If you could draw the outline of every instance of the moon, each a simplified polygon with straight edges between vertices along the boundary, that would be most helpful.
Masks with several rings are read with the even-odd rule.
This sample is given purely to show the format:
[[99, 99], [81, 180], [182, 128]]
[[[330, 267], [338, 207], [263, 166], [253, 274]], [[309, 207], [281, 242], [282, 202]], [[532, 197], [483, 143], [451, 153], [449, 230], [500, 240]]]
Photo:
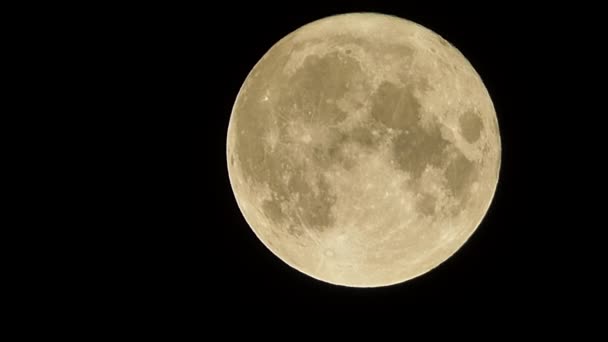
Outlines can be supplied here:
[[404, 282], [432, 270], [459, 250], [479, 226], [491, 203], [498, 183], [501, 153], [499, 127], [493, 103], [479, 75], [465, 57], [441, 36], [418, 24], [395, 16], [373, 13], [350, 13], [323, 18], [298, 28], [272, 46], [246, 77], [234, 104], [227, 131], [227, 165], [232, 191], [245, 220], [262, 243], [285, 263], [309, 276], [328, 283], [353, 287], [380, 287]]

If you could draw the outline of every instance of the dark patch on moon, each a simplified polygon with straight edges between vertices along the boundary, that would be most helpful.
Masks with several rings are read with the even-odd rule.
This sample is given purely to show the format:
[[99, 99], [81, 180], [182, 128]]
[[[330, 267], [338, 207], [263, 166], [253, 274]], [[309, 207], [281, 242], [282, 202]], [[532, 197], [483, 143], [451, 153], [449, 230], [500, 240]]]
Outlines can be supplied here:
[[[272, 198], [263, 202], [262, 206], [262, 210], [266, 217], [277, 227], [284, 227], [289, 234], [296, 236], [302, 235], [304, 229], [310, 229], [320, 231], [332, 226], [335, 220], [331, 210], [337, 199], [337, 197], [331, 191], [330, 186], [322, 175], [316, 174], [313, 170], [301, 168], [291, 173], [288, 184], [282, 184], [277, 180], [268, 183], [269, 187], [274, 191]], [[280, 205], [289, 201], [289, 209], [286, 209]], [[297, 224], [290, 223], [297, 222]]]
[[343, 147], [347, 140], [348, 136], [337, 129], [331, 129], [331, 141], [326, 145], [318, 145], [313, 148], [312, 155], [312, 159], [315, 166], [322, 170], [326, 170], [335, 165], [339, 165], [347, 169], [352, 165], [350, 158], [345, 152]]
[[[315, 230], [322, 230], [333, 225], [335, 219], [330, 210], [338, 198], [331, 192], [329, 185], [323, 176], [317, 175], [312, 179], [306, 176], [302, 169], [292, 174], [288, 187], [291, 198], [296, 198], [296, 209], [297, 213], [287, 213], [292, 217], [301, 219], [304, 226]], [[314, 191], [313, 187], [319, 188], [317, 192]]]
[[447, 188], [455, 198], [462, 198], [466, 196], [470, 187], [477, 176], [477, 172], [475, 163], [469, 160], [460, 152], [455, 159], [450, 162], [445, 172], [445, 176], [447, 181]]
[[324, 170], [330, 167], [334, 163], [334, 159], [331, 156], [330, 149], [322, 146], [314, 146], [312, 152], [312, 158], [315, 165]]
[[416, 206], [417, 212], [418, 212], [426, 216], [430, 216], [434, 214], [436, 209], [436, 198], [433, 196], [427, 193], [423, 193], [420, 199], [416, 202]]
[[332, 160], [331, 164], [336, 165], [347, 171], [351, 170], [357, 165], [356, 156], [352, 155], [348, 150], [347, 147], [349, 143], [345, 143], [334, 147], [329, 150], [329, 156], [330, 160]]
[[315, 146], [312, 153], [312, 156], [315, 166], [322, 170], [325, 170], [333, 166], [337, 166], [346, 170], [350, 170], [357, 165], [357, 156], [354, 150], [361, 149], [371, 151], [376, 150], [379, 139], [373, 135], [370, 128], [364, 123], [347, 131], [343, 131], [336, 128], [331, 131], [331, 142], [325, 146]]
[[280, 109], [281, 116], [288, 119], [304, 119], [309, 118], [320, 124], [335, 124], [344, 120], [347, 114], [340, 110], [336, 103], [327, 102], [326, 99], [341, 99], [355, 83], [359, 82], [362, 72], [361, 68], [357, 60], [342, 53], [333, 52], [323, 56], [309, 55], [304, 61], [301, 67], [297, 69], [293, 76], [284, 83], [290, 85], [281, 90]]
[[262, 205], [262, 209], [267, 218], [274, 223], [278, 223], [282, 222], [284, 215], [281, 205], [282, 200], [279, 198], [274, 198], [270, 200], [265, 200]]
[[373, 135], [371, 131], [370, 126], [366, 127], [360, 126], [354, 128], [347, 133], [348, 138], [362, 147], [372, 149], [377, 145], [378, 139]]
[[472, 143], [476, 142], [480, 138], [482, 127], [483, 129], [483, 123], [479, 115], [476, 112], [468, 111], [461, 115], [459, 119], [460, 130], [462, 135], [468, 143]]
[[414, 126], [410, 127], [407, 131], [399, 133], [394, 142], [393, 149], [393, 155], [400, 169], [409, 173], [415, 178], [419, 178], [428, 165], [440, 166], [445, 158], [444, 151], [449, 144], [442, 136], [438, 127], [434, 126], [426, 130], [418, 124]]
[[[388, 82], [384, 82], [378, 88], [374, 95], [371, 112], [373, 118], [387, 128], [397, 129], [398, 133], [393, 143], [393, 157], [397, 164], [399, 169], [408, 172], [414, 178], [420, 177], [428, 165], [439, 166], [443, 164], [446, 157], [444, 153], [450, 142], [444, 139], [437, 124], [433, 124], [429, 127], [423, 127], [420, 122], [420, 115], [421, 106], [411, 87], [400, 87]], [[419, 82], [422, 86], [424, 82]]]
[[388, 82], [383, 82], [378, 88], [373, 96], [371, 114], [374, 119], [383, 124], [388, 128], [401, 129], [414, 128], [419, 119], [420, 104], [413, 94], [411, 90], [402, 88]]

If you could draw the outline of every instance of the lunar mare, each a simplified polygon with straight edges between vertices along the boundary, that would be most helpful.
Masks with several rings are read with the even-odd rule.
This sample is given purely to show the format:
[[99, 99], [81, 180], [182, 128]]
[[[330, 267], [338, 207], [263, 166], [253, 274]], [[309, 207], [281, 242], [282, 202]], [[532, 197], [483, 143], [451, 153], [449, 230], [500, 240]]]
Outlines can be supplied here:
[[437, 34], [411, 21], [383, 14], [355, 13], [324, 18], [299, 28], [276, 43], [253, 68], [239, 91], [230, 119], [227, 136], [227, 157], [230, 182], [239, 207], [249, 225], [263, 244], [288, 265], [314, 278], [334, 284], [357, 287], [375, 287], [399, 283], [426, 273], [447, 259], [463, 245], [479, 225], [490, 205], [498, 182], [501, 150], [497, 118], [490, 96], [476, 71], [458, 50]]

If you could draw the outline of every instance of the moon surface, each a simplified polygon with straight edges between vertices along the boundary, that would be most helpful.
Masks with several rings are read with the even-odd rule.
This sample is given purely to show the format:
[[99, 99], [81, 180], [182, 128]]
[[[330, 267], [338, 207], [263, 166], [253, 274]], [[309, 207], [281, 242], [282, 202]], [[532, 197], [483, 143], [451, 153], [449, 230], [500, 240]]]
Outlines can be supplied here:
[[227, 164], [232, 189], [243, 216], [261, 242], [288, 265], [314, 278], [333, 284], [356, 287], [377, 287], [399, 283], [421, 275], [441, 264], [458, 250], [478, 227], [492, 201], [499, 177], [501, 146], [497, 118], [491, 99], [480, 77], [464, 56], [453, 46], [437, 34], [413, 22], [392, 16], [372, 13], [351, 13], [324, 18], [301, 27], [277, 42], [253, 68], [242, 85], [233, 108], [227, 132]]

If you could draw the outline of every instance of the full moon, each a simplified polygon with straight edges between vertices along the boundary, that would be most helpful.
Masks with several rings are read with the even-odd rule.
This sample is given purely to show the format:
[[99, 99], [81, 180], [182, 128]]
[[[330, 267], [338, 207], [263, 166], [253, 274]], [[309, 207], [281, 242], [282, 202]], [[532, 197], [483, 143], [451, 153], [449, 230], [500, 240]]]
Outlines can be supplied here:
[[446, 260], [463, 246], [480, 224], [492, 201], [499, 177], [501, 146], [497, 117], [489, 94], [475, 69], [458, 50], [439, 35], [414, 22], [393, 16], [371, 13], [354, 13], [327, 17], [302, 26], [277, 42], [254, 66], [241, 87], [232, 110], [227, 135], [227, 162], [231, 187], [244, 218], [260, 241], [283, 262], [309, 276], [328, 283], [356, 287], [380, 287], [403, 282], [428, 272]]

